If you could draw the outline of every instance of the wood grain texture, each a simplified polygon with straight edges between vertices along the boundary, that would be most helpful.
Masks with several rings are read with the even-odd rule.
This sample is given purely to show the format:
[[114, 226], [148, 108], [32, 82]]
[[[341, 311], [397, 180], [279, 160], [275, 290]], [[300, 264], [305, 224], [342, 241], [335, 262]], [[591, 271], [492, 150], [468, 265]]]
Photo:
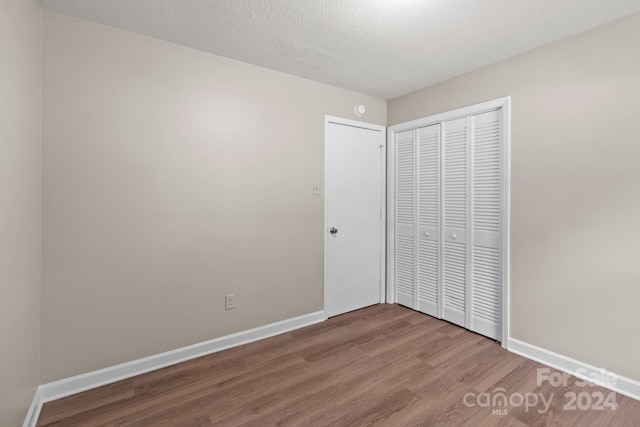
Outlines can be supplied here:
[[[599, 387], [578, 386], [572, 377], [565, 386], [553, 387], [547, 382], [537, 385], [536, 371], [543, 365], [505, 351], [498, 343], [448, 323], [397, 305], [383, 304], [348, 313], [305, 328], [189, 361], [45, 404], [37, 426], [326, 426], [415, 426], [544, 426], [551, 425], [640, 426], [640, 402], [616, 394], [617, 410], [567, 410], [565, 393], [600, 392], [606, 395], [610, 392]], [[481, 392], [492, 396], [501, 389], [508, 396], [531, 393], [549, 398], [548, 410], [542, 403], [530, 408], [508, 401], [506, 406], [487, 407], [465, 404], [465, 395], [477, 397]], [[501, 415], [494, 413], [494, 409], [504, 410]]]

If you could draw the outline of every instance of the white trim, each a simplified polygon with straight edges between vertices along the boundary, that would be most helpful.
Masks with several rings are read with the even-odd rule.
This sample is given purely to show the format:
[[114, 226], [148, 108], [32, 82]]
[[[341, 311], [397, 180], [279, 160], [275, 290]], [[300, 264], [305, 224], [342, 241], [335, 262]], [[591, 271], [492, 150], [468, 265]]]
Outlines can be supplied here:
[[386, 209], [387, 195], [386, 191], [387, 169], [387, 150], [386, 127], [382, 126], [380, 127], [381, 143], [381, 182], [380, 186], [381, 192], [381, 215], [380, 246], [381, 250], [380, 259], [380, 303], [386, 303], [386, 290], [387, 288], [386, 281], [386, 218], [387, 214]]
[[502, 234], [503, 274], [502, 278], [503, 282], [501, 287], [502, 293], [502, 317], [501, 321], [502, 333], [502, 339], [501, 344], [503, 348], [508, 349], [510, 338], [510, 301], [509, 297], [510, 279], [510, 254], [511, 194], [511, 159], [510, 154], [511, 148], [511, 97], [506, 97], [502, 99], [502, 104], [501, 108], [504, 144], [503, 145], [503, 158], [504, 164], [503, 171], [503, 189], [504, 193], [503, 202], [503, 225]]
[[41, 385], [37, 387], [35, 392], [34, 397], [28, 411], [23, 424], [23, 427], [35, 427], [37, 423], [42, 406], [41, 391], [42, 386]]
[[386, 133], [386, 128], [385, 126], [368, 123], [354, 120], [337, 117], [335, 116], [325, 115], [325, 124], [333, 123], [334, 124], [338, 124], [365, 129]]
[[395, 263], [391, 261], [395, 260], [395, 234], [394, 230], [395, 218], [395, 206], [394, 202], [395, 192], [395, 134], [389, 127], [387, 130], [387, 171], [386, 192], [388, 196], [386, 206], [387, 215], [386, 216], [386, 240], [387, 244], [386, 251], [387, 255], [386, 264], [386, 270], [387, 274], [386, 279], [386, 302], [392, 304], [396, 302], [395, 283]]
[[[511, 169], [510, 160], [510, 145], [511, 141], [510, 130], [510, 97], [508, 96], [458, 109], [394, 125], [388, 127], [387, 132], [389, 166], [387, 188], [388, 201], [387, 242], [387, 302], [394, 302], [396, 297], [396, 290], [394, 276], [394, 261], [395, 257], [394, 246], [395, 239], [394, 208], [395, 189], [394, 185], [395, 141], [396, 133], [436, 124], [500, 109], [502, 115], [504, 146], [503, 152], [504, 160], [503, 172], [504, 176], [503, 183], [504, 197], [502, 233], [503, 242], [502, 279], [502, 301], [500, 326], [501, 330], [501, 344], [503, 348], [508, 348], [509, 336], [509, 302], [510, 268], [509, 258], [510, 246], [510, 173]], [[444, 304], [440, 303], [439, 318], [444, 317], [443, 308]], [[444, 130], [441, 126], [440, 133], [440, 138], [444, 138]], [[442, 153], [440, 153], [439, 165], [440, 169], [442, 165]], [[440, 286], [439, 300], [442, 296], [442, 290]]]
[[420, 127], [424, 127], [433, 124], [439, 123], [445, 121], [449, 121], [465, 117], [469, 115], [475, 115], [480, 113], [504, 108], [505, 104], [510, 100], [509, 96], [505, 97], [476, 104], [462, 108], [406, 122], [390, 126], [388, 128], [390, 134], [396, 133]]
[[32, 427], [36, 424], [42, 404], [51, 401], [125, 379], [210, 354], [267, 338], [327, 320], [323, 311], [316, 312], [277, 322], [188, 346], [117, 365], [49, 383], [39, 386], [24, 423], [24, 427]]
[[327, 242], [329, 226], [327, 222], [327, 183], [326, 142], [327, 129], [330, 124], [344, 125], [363, 129], [372, 130], [380, 133], [380, 143], [382, 152], [381, 161], [381, 217], [380, 240], [381, 238], [380, 263], [380, 275], [379, 302], [383, 303], [387, 301], [387, 283], [386, 270], [387, 266], [386, 247], [386, 219], [387, 215], [386, 208], [386, 179], [387, 175], [386, 166], [387, 160], [386, 127], [378, 125], [327, 115], [325, 115], [325, 143], [324, 190], [324, 212], [323, 231], [324, 277], [323, 281], [324, 299], [324, 308], [326, 313], [327, 309], [328, 263], [328, 247]]
[[[508, 349], [511, 352], [567, 373], [579, 378], [593, 383], [636, 400], [640, 400], [640, 382], [605, 370], [594, 366], [533, 345], [513, 338], [509, 338]], [[597, 379], [607, 378], [609, 376], [615, 377], [615, 382], [599, 381]]]

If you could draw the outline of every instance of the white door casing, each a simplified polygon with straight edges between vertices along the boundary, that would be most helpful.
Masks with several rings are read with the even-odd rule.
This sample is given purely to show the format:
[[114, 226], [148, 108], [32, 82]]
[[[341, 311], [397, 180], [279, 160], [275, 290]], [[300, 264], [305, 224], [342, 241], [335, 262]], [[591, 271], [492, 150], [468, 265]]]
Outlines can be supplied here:
[[325, 253], [324, 269], [325, 313], [329, 317], [385, 301], [385, 225], [386, 135], [384, 127], [335, 117], [325, 116], [325, 223], [324, 231]]

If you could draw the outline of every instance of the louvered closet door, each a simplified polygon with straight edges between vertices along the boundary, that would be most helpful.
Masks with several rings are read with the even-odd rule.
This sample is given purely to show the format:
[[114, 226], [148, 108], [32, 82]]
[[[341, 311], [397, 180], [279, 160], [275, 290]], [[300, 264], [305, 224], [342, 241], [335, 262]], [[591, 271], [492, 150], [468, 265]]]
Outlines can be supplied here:
[[501, 300], [502, 212], [502, 170], [503, 146], [502, 141], [500, 115], [498, 110], [473, 116], [472, 195], [472, 229], [473, 227], [471, 262], [471, 298], [472, 312], [470, 329], [479, 333], [495, 339], [501, 339], [500, 315], [501, 311]]
[[415, 198], [415, 131], [411, 130], [396, 134], [395, 195], [395, 273], [396, 297], [399, 304], [414, 308], [414, 285], [415, 267], [414, 234]]
[[443, 210], [443, 243], [442, 248], [443, 266], [443, 319], [467, 328], [466, 316], [467, 302], [467, 272], [468, 262], [467, 247], [468, 205], [468, 148], [466, 118], [444, 122], [443, 139], [443, 192], [442, 196]]
[[418, 310], [433, 316], [438, 316], [439, 250], [439, 202], [439, 146], [440, 124], [417, 129], [418, 177], [418, 207], [417, 211], [418, 217], [417, 249], [418, 273], [417, 287], [418, 295]]
[[505, 202], [505, 137], [502, 122], [505, 112], [499, 109], [478, 114], [470, 114], [454, 120], [446, 120], [404, 131], [395, 134], [395, 272], [396, 297], [399, 303], [451, 322], [497, 340], [502, 340], [503, 287], [504, 283], [505, 220], [503, 209]]

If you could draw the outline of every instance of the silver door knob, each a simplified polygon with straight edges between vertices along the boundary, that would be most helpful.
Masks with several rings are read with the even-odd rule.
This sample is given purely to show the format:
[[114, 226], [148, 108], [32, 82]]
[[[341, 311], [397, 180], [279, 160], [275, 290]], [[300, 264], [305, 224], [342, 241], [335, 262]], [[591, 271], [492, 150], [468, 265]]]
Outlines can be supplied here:
[[332, 227], [333, 228], [330, 228], [329, 232], [333, 235], [337, 234], [338, 230], [336, 228]]

